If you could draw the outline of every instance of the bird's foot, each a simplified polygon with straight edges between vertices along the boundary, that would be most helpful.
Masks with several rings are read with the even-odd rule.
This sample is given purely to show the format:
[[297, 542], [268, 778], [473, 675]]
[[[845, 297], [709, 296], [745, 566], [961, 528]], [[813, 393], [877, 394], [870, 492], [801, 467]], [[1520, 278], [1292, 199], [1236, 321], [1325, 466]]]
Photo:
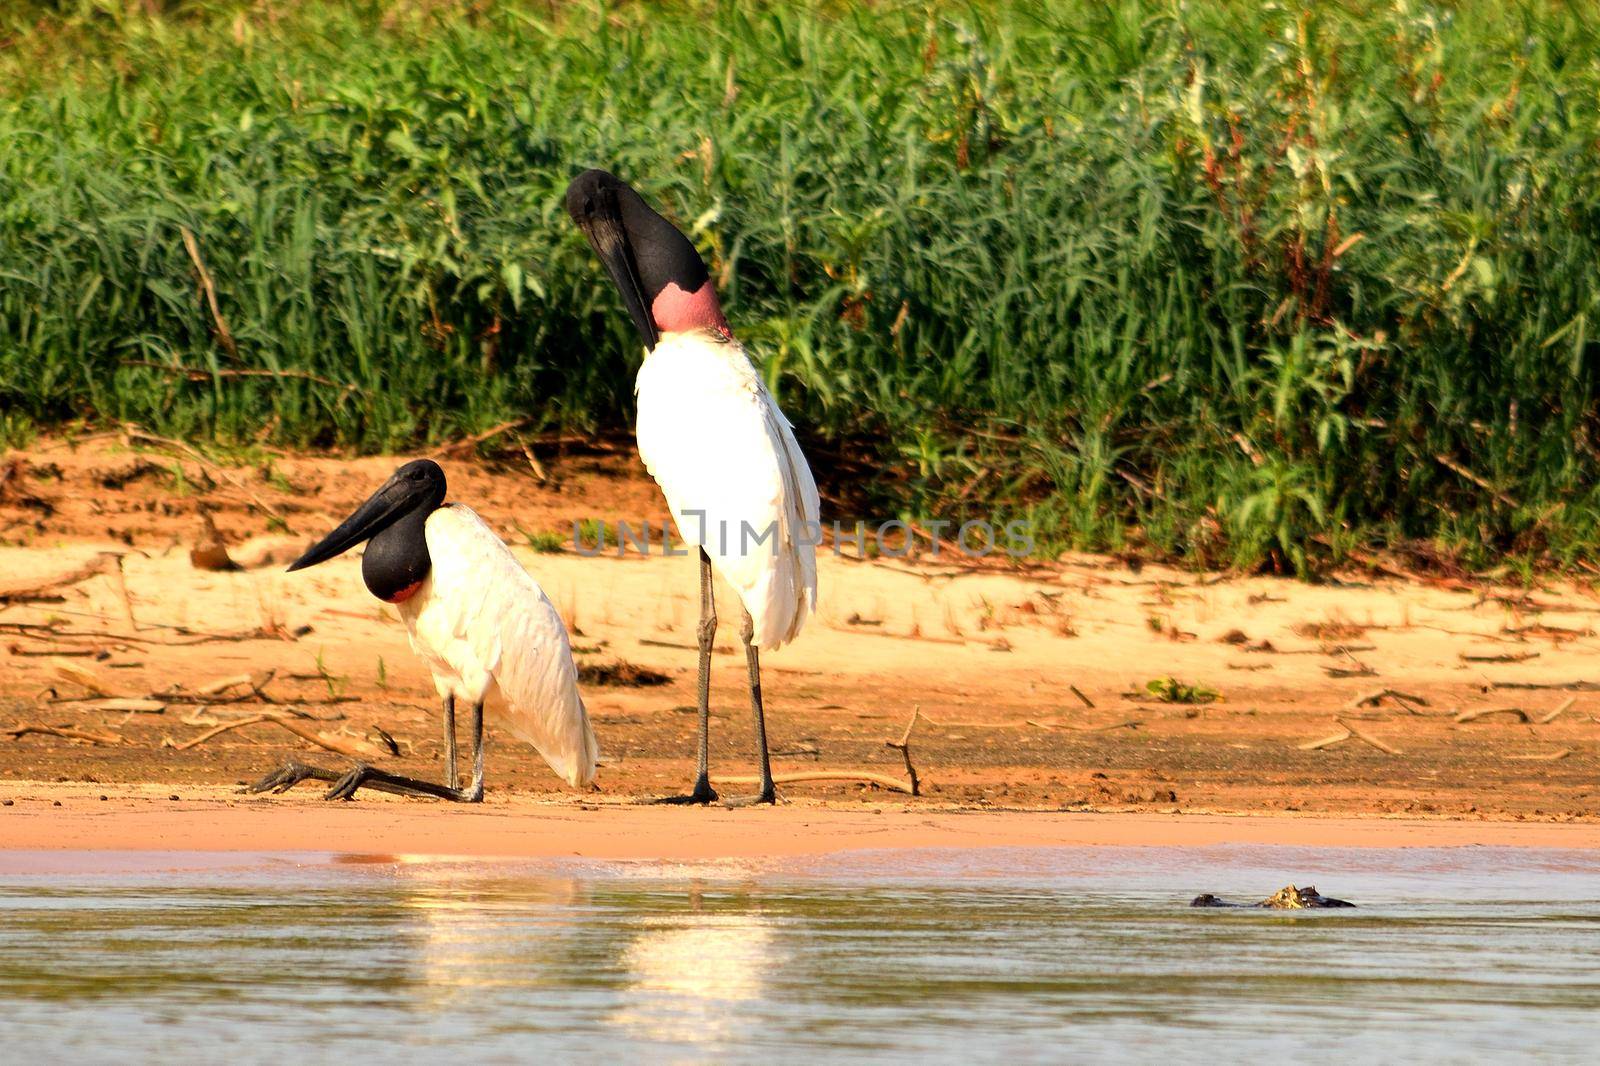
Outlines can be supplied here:
[[711, 787], [708, 777], [702, 776], [697, 781], [690, 794], [649, 798], [639, 802], [650, 805], [697, 805], [706, 806], [717, 802], [719, 797], [715, 790]]
[[368, 781], [372, 768], [364, 764], [358, 765], [338, 779], [324, 795], [324, 800], [351, 800], [364, 782]]
[[754, 795], [732, 798], [722, 802], [725, 807], [732, 809], [761, 805], [776, 805], [777, 801], [776, 791], [770, 782], [761, 791]]
[[278, 769], [267, 774], [257, 781], [240, 789], [241, 792], [252, 793], [272, 792], [281, 794], [288, 791], [305, 780], [312, 779], [330, 782], [339, 781], [340, 775], [336, 772], [301, 763], [294, 759], [289, 759]]
[[457, 802], [474, 803], [481, 802], [484, 792], [481, 780], [475, 781], [471, 787], [463, 789], [388, 773], [365, 764], [358, 764], [348, 772], [334, 780], [334, 785], [323, 795], [326, 800], [350, 800], [363, 787], [398, 795], [422, 796]]

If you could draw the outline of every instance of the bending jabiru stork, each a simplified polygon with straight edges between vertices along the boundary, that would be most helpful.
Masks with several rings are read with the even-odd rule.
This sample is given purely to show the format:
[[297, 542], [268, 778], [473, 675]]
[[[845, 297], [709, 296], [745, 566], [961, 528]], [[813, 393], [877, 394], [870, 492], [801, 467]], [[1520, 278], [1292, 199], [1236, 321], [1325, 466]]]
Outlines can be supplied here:
[[[407, 463], [347, 519], [288, 568], [292, 572], [324, 562], [367, 540], [361, 572], [369, 592], [396, 607], [406, 626], [413, 650], [429, 669], [444, 708], [445, 784], [398, 776], [361, 764], [343, 774], [293, 761], [251, 786], [250, 791], [285, 791], [307, 778], [333, 782], [327, 799], [350, 799], [359, 788], [477, 803], [484, 794], [483, 704], [489, 694], [497, 689], [505, 703], [505, 724], [513, 735], [535, 747], [558, 776], [574, 787], [587, 786], [595, 776], [599, 748], [580, 694], [568, 635], [555, 607], [506, 546], [470, 508], [458, 503], [445, 504], [446, 479], [439, 465], [426, 459]], [[470, 786], [458, 787], [455, 717], [457, 700], [469, 704], [473, 767]]]
[[706, 266], [691, 242], [625, 183], [606, 171], [588, 170], [569, 184], [565, 206], [614, 280], [647, 349], [636, 379], [638, 448], [645, 465], [660, 485], [684, 542], [698, 545], [701, 568], [701, 619], [698, 631], [699, 766], [692, 793], [662, 802], [709, 803], [717, 798], [708, 777], [709, 674], [711, 649], [717, 624], [712, 587], [713, 570], [736, 591], [743, 605], [743, 634], [760, 764], [760, 792], [744, 802], [775, 802], [765, 728], [758, 649], [772, 650], [795, 638], [817, 601], [816, 543], [820, 539], [819, 498], [814, 479], [790, 425], [728, 326]]

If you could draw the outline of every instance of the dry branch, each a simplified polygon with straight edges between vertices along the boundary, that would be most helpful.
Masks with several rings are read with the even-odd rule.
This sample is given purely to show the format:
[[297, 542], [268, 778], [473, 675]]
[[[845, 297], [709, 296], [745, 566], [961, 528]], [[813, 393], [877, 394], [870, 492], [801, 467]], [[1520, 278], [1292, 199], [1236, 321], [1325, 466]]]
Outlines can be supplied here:
[[[786, 784], [819, 781], [852, 781], [876, 785], [885, 789], [911, 795], [917, 795], [910, 783], [879, 774], [868, 772], [844, 770], [819, 770], [772, 775], [773, 784]], [[761, 779], [752, 775], [718, 776], [712, 779], [715, 785], [746, 785], [759, 784]]]
[[246, 496], [265, 513], [282, 522], [287, 529], [287, 520], [282, 512], [263, 499], [230, 471], [207, 458], [201, 453], [184, 442], [151, 434], [132, 424], [124, 425], [124, 434], [130, 443], [143, 442], [181, 453], [200, 465], [206, 470], [217, 474]]
[[[179, 703], [240, 703], [249, 702], [276, 703], [264, 690], [274, 677], [276, 670], [269, 669], [257, 674], [240, 674], [222, 678], [190, 691], [175, 688], [169, 691], [152, 694], [152, 698], [157, 698]], [[232, 695], [222, 695], [234, 687], [247, 689]]]
[[1387, 754], [1396, 755], [1403, 754], [1400, 750], [1375, 737], [1340, 716], [1334, 719], [1338, 725], [1349, 731], [1352, 736]]
[[96, 672], [83, 665], [63, 660], [51, 663], [52, 672], [60, 679], [80, 687], [98, 697], [115, 697], [119, 695], [108, 682]]
[[342, 383], [305, 371], [289, 369], [245, 368], [215, 370], [144, 360], [123, 360], [121, 366], [160, 370], [184, 377], [191, 381], [209, 381], [215, 379], [279, 378], [302, 380], [327, 387], [339, 389], [343, 392], [364, 392], [361, 387], [352, 383]]
[[12, 642], [7, 649], [9, 654], [16, 657], [75, 657], [96, 658], [102, 655], [104, 649], [99, 647], [73, 648], [49, 646], [41, 647], [28, 647]]
[[8, 735], [15, 739], [27, 734], [37, 734], [54, 736], [104, 745], [116, 745], [122, 743], [121, 738], [107, 734], [98, 734], [74, 728], [28, 723], [19, 723], [18, 725], [5, 729], [0, 729], [0, 733]]
[[100, 552], [91, 560], [70, 571], [48, 578], [32, 581], [26, 584], [0, 584], [0, 604], [31, 602], [48, 602], [61, 600], [60, 590], [108, 572], [120, 555], [114, 552]]
[[1538, 719], [1538, 724], [1549, 724], [1576, 704], [1576, 697], [1570, 697], [1552, 710]]
[[1340, 732], [1318, 739], [1302, 743], [1296, 746], [1301, 750], [1319, 750], [1342, 742], [1351, 738], [1353, 734], [1347, 729], [1342, 728]]
[[54, 699], [50, 702], [56, 706], [111, 712], [160, 714], [165, 712], [166, 704], [159, 700], [122, 697], [108, 697], [84, 699]]
[[1519, 708], [1509, 707], [1487, 708], [1461, 711], [1454, 718], [1455, 723], [1467, 723], [1498, 714], [1505, 714], [1513, 716], [1521, 722], [1526, 723], [1531, 721], [1530, 717], [1527, 712]]
[[1514, 510], [1520, 506], [1517, 501], [1497, 488], [1493, 484], [1443, 453], [1435, 456], [1436, 461], [1459, 476], [1488, 492], [1493, 498]]
[[373, 758], [387, 753], [385, 749], [366, 741], [350, 741], [322, 732], [315, 732], [301, 725], [282, 712], [270, 712], [218, 725], [197, 736], [181, 742], [165, 737], [161, 745], [181, 751], [187, 750], [226, 732], [248, 726], [267, 723], [275, 724], [306, 741], [324, 749], [354, 759]]
[[1356, 697], [1347, 704], [1345, 710], [1351, 711], [1370, 705], [1374, 705], [1386, 698], [1392, 699], [1410, 713], [1419, 713], [1410, 705], [1429, 706], [1429, 701], [1424, 697], [1385, 687], [1369, 691]]
[[219, 679], [201, 686], [194, 690], [196, 695], [207, 696], [216, 696], [230, 688], [245, 685], [259, 693], [261, 688], [269, 681], [275, 672], [270, 670], [265, 673], [261, 681], [257, 682], [254, 675], [247, 673], [239, 674]]
[[1059, 721], [1027, 720], [1025, 724], [1039, 728], [1052, 730], [1059, 729], [1088, 733], [1103, 732], [1108, 732], [1123, 728], [1136, 730], [1143, 725], [1143, 720], [1137, 719], [1126, 719], [1115, 722], [1096, 726], [1080, 725]]
[[483, 432], [444, 444], [432, 453], [434, 458], [443, 457], [476, 447], [497, 436], [520, 428], [534, 419], [530, 417], [523, 417], [501, 423]]
[[910, 794], [914, 796], [920, 796], [920, 783], [918, 774], [913, 764], [909, 748], [909, 741], [912, 733], [920, 717], [920, 705], [916, 705], [906, 728], [899, 741], [885, 741], [886, 746], [901, 751], [910, 785]]
[[204, 262], [195, 236], [187, 226], [180, 225], [179, 230], [185, 248], [196, 270], [200, 284], [216, 328], [218, 340], [230, 356], [237, 356], [237, 346], [220, 309], [214, 282]]

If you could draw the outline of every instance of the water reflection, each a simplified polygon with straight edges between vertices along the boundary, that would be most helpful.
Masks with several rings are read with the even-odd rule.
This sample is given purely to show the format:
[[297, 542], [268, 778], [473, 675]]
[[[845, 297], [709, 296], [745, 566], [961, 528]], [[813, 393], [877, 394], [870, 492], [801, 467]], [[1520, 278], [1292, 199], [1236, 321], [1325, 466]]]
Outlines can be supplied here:
[[688, 911], [678, 915], [649, 917], [641, 921], [620, 953], [619, 962], [625, 976], [619, 1007], [610, 1014], [610, 1021], [637, 1037], [672, 1043], [719, 1045], [732, 1040], [748, 1021], [739, 1006], [761, 1000], [767, 992], [767, 978], [781, 963], [776, 928], [759, 910], [707, 912], [701, 886], [691, 886]]
[[403, 917], [397, 932], [410, 949], [406, 990], [418, 1007], [431, 1010], [455, 1010], [477, 1006], [485, 989], [521, 988], [531, 990], [563, 980], [577, 963], [579, 927], [572, 918], [591, 904], [592, 884], [572, 876], [487, 877], [427, 857], [400, 857], [394, 867], [394, 886]]
[[629, 1057], [697, 1061], [849, 1054], [877, 1059], [1036, 1058], [1045, 1053], [1287, 1056], [1312, 1045], [1325, 1054], [1453, 1058], [1534, 1048], [1555, 1059], [1587, 1055], [1600, 988], [1600, 859], [1481, 851], [1317, 856], [1326, 888], [1358, 898], [1361, 910], [1320, 915], [1190, 911], [1183, 903], [1198, 890], [1259, 897], [1308, 858], [1285, 849], [958, 856], [839, 861], [830, 868], [504, 866], [407, 855], [286, 856], [160, 872], [141, 859], [110, 875], [57, 864], [49, 875], [0, 874], [0, 1041], [49, 1047], [69, 1059], [160, 1059], [172, 1050], [239, 1061], [278, 1060], [313, 1041], [324, 1057], [434, 1058], [469, 1048], [478, 1059]]

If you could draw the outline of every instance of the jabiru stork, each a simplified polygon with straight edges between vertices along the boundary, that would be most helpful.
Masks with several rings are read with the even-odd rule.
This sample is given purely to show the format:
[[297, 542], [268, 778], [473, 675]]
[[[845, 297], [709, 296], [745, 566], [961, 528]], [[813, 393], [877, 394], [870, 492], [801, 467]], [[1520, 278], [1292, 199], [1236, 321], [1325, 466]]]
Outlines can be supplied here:
[[706, 266], [688, 238], [652, 208], [629, 185], [608, 172], [591, 169], [571, 181], [565, 198], [568, 211], [613, 279], [647, 349], [636, 379], [638, 449], [645, 465], [660, 486], [684, 541], [699, 547], [701, 607], [698, 684], [699, 738], [697, 776], [691, 793], [661, 801], [703, 804], [717, 800], [708, 777], [709, 678], [712, 644], [717, 625], [712, 575], [717, 572], [737, 593], [744, 609], [742, 630], [760, 770], [759, 793], [738, 803], [775, 802], [765, 727], [758, 649], [773, 650], [794, 639], [817, 604], [816, 544], [820, 538], [819, 497], [812, 474], [789, 423], [728, 326]]
[[[307, 778], [333, 782], [328, 799], [349, 799], [361, 788], [478, 803], [484, 794], [483, 706], [488, 695], [497, 690], [505, 702], [505, 724], [513, 735], [535, 747], [558, 776], [576, 788], [593, 782], [599, 747], [577, 685], [577, 674], [566, 630], [555, 607], [498, 536], [471, 509], [460, 503], [446, 503], [446, 478], [437, 463], [424, 459], [407, 463], [349, 517], [287, 569], [292, 572], [322, 563], [366, 541], [361, 574], [369, 592], [396, 607], [406, 626], [412, 649], [430, 670], [444, 709], [445, 782], [441, 784], [396, 775], [362, 764], [343, 774], [293, 761], [249, 787], [251, 791], [285, 791]], [[470, 785], [458, 785], [455, 711], [458, 700], [469, 704], [473, 767]]]

